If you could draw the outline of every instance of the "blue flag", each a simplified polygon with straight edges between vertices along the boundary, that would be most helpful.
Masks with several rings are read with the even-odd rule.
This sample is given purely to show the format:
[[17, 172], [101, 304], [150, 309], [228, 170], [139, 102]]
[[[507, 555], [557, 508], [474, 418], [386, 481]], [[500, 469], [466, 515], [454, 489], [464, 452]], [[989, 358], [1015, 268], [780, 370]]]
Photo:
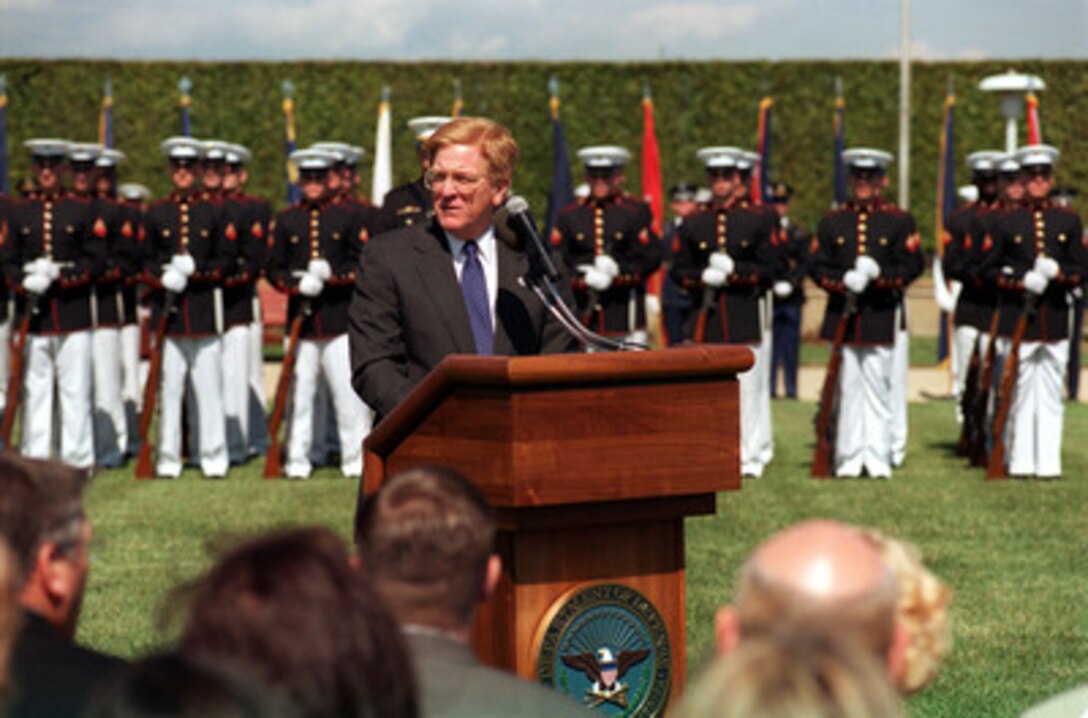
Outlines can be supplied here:
[[0, 75], [0, 193], [7, 194], [9, 190], [8, 175], [7, 138], [7, 107], [6, 80], [3, 75]]
[[846, 170], [842, 155], [845, 149], [845, 101], [842, 94], [842, 84], [840, 79], [836, 78], [835, 85], [836, 92], [834, 122], [834, 170], [833, 207], [842, 206], [847, 200], [847, 185]]
[[191, 125], [190, 106], [191, 102], [190, 93], [193, 84], [187, 76], [183, 76], [179, 82], [178, 87], [180, 94], [181, 134], [185, 137], [192, 137]]
[[553, 174], [547, 198], [547, 209], [545, 227], [545, 238], [549, 238], [560, 211], [574, 200], [573, 181], [568, 157], [569, 153], [564, 131], [560, 117], [560, 103], [558, 91], [558, 83], [553, 77], [549, 83], [553, 141]]
[[294, 111], [294, 103], [292, 95], [294, 86], [289, 79], [282, 83], [281, 88], [284, 94], [283, 104], [285, 136], [285, 162], [286, 184], [286, 198], [288, 203], [292, 205], [298, 203], [302, 197], [301, 189], [298, 183], [298, 169], [289, 159], [290, 155], [296, 150], [297, 144]]
[[[955, 97], [950, 90], [946, 98], [943, 126], [941, 138], [941, 155], [939, 171], [937, 211], [937, 230], [939, 258], [943, 257], [943, 239], [949, 219], [956, 207], [955, 161], [954, 140], [954, 117]], [[937, 363], [945, 362], [950, 356], [950, 318], [947, 312], [942, 310], [940, 316], [937, 352]]]

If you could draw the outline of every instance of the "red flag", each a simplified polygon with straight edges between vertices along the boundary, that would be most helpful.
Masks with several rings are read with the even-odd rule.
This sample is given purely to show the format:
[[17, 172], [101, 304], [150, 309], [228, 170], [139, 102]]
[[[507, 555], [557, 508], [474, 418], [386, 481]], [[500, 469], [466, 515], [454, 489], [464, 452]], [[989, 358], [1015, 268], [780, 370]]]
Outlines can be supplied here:
[[[660, 156], [654, 121], [653, 103], [648, 86], [645, 86], [643, 101], [644, 131], [642, 149], [642, 197], [650, 206], [653, 218], [652, 228], [659, 237], [663, 229], [664, 205]], [[647, 283], [647, 292], [656, 296], [660, 296], [663, 278], [660, 270], [650, 277]]]
[[1042, 140], [1041, 127], [1038, 108], [1039, 103], [1038, 99], [1034, 93], [1029, 91], [1026, 96], [1027, 116], [1027, 145], [1041, 144]]
[[757, 152], [760, 156], [760, 161], [753, 169], [750, 193], [754, 204], [762, 204], [769, 193], [770, 182], [771, 120], [772, 97], [764, 97], [761, 101], [759, 107], [757, 142]]

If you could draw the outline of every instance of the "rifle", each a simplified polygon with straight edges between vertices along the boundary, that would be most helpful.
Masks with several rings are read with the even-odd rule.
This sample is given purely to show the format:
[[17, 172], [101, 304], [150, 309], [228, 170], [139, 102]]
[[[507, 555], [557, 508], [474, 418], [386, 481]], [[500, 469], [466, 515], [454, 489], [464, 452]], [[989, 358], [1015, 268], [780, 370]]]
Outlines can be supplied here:
[[976, 432], [973, 412], [977, 399], [977, 395], [981, 388], [979, 381], [980, 370], [979, 347], [981, 340], [981, 336], [976, 338], [976, 340], [972, 346], [972, 351], [968, 369], [965, 377], [961, 396], [959, 402], [961, 421], [961, 432], [957, 443], [956, 452], [958, 456], [966, 457], [970, 456], [973, 437]]
[[25, 311], [19, 322], [16, 332], [11, 341], [8, 385], [6, 392], [6, 401], [2, 423], [0, 427], [0, 439], [6, 449], [11, 449], [11, 437], [22, 390], [25, 356], [25, 347], [29, 331], [31, 316], [37, 312], [40, 295], [28, 292]]
[[1035, 314], [1037, 295], [1027, 292], [1023, 309], [1015, 326], [1008, 355], [1005, 362], [997, 399], [998, 405], [992, 430], [993, 444], [989, 457], [986, 480], [1007, 478], [1007, 471], [1005, 465], [1006, 446], [1004, 440], [1004, 431], [1011, 408], [1011, 404], [1018, 374], [1018, 353], [1029, 321]]
[[716, 302], [718, 291], [712, 287], [708, 286], [704, 288], [703, 300], [697, 316], [692, 338], [693, 343], [701, 344], [705, 342], [705, 337], [708, 319], [711, 310], [714, 306]]
[[279, 430], [285, 414], [289, 390], [297, 357], [297, 350], [303, 321], [311, 312], [311, 302], [309, 298], [304, 298], [297, 313], [290, 325], [288, 343], [282, 363], [272, 412], [268, 422], [268, 433], [269, 441], [263, 474], [264, 479], [278, 478], [283, 475]]
[[[993, 375], [996, 352], [995, 346], [1000, 313], [999, 309], [995, 308], [991, 321], [988, 346], [977, 379], [978, 383], [974, 396], [974, 403], [969, 407], [972, 432], [969, 436], [968, 456], [972, 466], [984, 466], [986, 462], [986, 444], [987, 440], [986, 421], [992, 393]], [[965, 414], [965, 426], [967, 422], [967, 415]]]
[[842, 350], [850, 318], [856, 313], [857, 295], [851, 292], [847, 292], [844, 310], [835, 328], [830, 355], [822, 389], [819, 407], [815, 418], [816, 442], [810, 473], [811, 478], [828, 478], [831, 473], [831, 456], [835, 438], [831, 424], [832, 412], [838, 387], [838, 376], [842, 359]]
[[144, 389], [144, 401], [139, 425], [140, 443], [135, 469], [135, 478], [140, 479], [151, 479], [155, 474], [151, 459], [152, 445], [150, 432], [156, 404], [163, 362], [163, 348], [170, 315], [173, 311], [177, 295], [167, 290], [162, 310], [155, 328], [154, 339], [151, 350], [149, 370]]

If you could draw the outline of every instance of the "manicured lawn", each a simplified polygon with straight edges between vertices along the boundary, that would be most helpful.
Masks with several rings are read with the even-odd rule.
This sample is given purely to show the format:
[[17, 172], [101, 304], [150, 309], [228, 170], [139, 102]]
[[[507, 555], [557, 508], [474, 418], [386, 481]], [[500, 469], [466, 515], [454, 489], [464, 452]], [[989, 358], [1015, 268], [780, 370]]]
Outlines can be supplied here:
[[[984, 482], [980, 470], [968, 470], [950, 454], [955, 432], [950, 401], [911, 406], [911, 442], [906, 465], [889, 481], [813, 481], [807, 477], [811, 443], [813, 403], [775, 401], [776, 457], [765, 476], [719, 498], [717, 515], [688, 521], [688, 662], [697, 667], [710, 645], [713, 610], [731, 596], [735, 570], [748, 552], [774, 530], [808, 517], [821, 516], [877, 527], [918, 544], [931, 568], [954, 588], [954, 650], [936, 684], [909, 703], [912, 716], [1013, 716], [1045, 696], [1088, 679], [1088, 537], [1083, 508], [1088, 505], [1088, 452], [1081, 439], [1088, 434], [1088, 408], [1070, 404], [1067, 417], [1063, 480]], [[263, 481], [257, 461], [219, 481], [207, 481], [191, 470], [175, 481], [135, 482], [129, 469], [101, 473], [87, 500], [98, 538], [79, 639], [96, 647], [130, 657], [168, 643], [176, 633], [179, 609], [168, 600], [171, 589], [207, 566], [210, 545], [279, 525], [323, 523], [348, 538], [357, 485], [326, 469], [307, 482]]]

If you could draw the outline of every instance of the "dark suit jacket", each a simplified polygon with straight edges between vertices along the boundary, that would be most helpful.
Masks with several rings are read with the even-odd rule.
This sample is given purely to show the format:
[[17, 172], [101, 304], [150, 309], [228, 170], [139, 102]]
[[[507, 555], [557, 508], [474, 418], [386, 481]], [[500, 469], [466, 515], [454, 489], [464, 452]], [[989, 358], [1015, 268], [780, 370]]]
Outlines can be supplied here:
[[84, 648], [64, 638], [41, 616], [24, 610], [21, 616], [22, 623], [14, 643], [11, 662], [12, 692], [6, 713], [9, 718], [61, 718], [67, 716], [75, 717], [83, 715], [93, 691], [105, 680], [125, 664], [119, 659]]
[[423, 718], [550, 718], [588, 716], [589, 712], [580, 708], [577, 703], [544, 686], [479, 663], [469, 646], [441, 635], [415, 633], [407, 629], [406, 639], [416, 672]]
[[[424, 375], [449, 354], [475, 354], [475, 344], [446, 238], [436, 220], [425, 227], [409, 227], [381, 235], [364, 245], [349, 314], [349, 328], [353, 386], [364, 402], [382, 416], [387, 415]], [[498, 241], [498, 282], [494, 352], [498, 355], [531, 355], [572, 351], [576, 343], [551, 316], [539, 300], [518, 281], [530, 268], [527, 257]]]

